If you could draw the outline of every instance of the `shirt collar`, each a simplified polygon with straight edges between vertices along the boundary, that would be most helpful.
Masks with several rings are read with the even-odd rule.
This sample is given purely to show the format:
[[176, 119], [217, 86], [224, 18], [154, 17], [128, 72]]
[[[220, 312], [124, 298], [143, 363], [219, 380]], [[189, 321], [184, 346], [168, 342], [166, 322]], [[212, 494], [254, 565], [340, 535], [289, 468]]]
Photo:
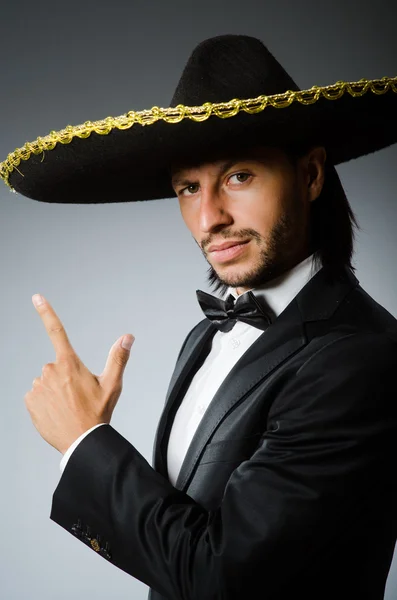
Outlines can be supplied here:
[[[262, 299], [271, 312], [273, 318], [277, 318], [299, 292], [308, 282], [322, 267], [321, 263], [317, 264], [314, 260], [314, 253], [296, 265], [291, 269], [278, 277], [262, 285], [250, 290], [258, 299]], [[230, 294], [236, 299], [239, 297], [233, 287], [229, 287], [224, 297], [225, 300]]]

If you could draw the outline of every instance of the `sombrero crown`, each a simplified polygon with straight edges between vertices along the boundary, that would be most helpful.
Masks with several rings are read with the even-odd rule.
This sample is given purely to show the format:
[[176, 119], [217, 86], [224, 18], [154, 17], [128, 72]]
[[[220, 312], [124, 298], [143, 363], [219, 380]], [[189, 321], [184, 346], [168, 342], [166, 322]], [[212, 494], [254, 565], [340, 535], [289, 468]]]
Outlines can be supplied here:
[[184, 69], [169, 107], [138, 111], [76, 126], [69, 126], [14, 151], [0, 166], [0, 175], [15, 191], [39, 201], [65, 203], [91, 203], [122, 202], [175, 197], [170, 180], [170, 169], [174, 163], [203, 162], [212, 157], [259, 145], [287, 146], [310, 143], [325, 145], [330, 163], [335, 165], [391, 145], [397, 141], [397, 77], [349, 82], [339, 81], [332, 85], [301, 90], [260, 40], [244, 35], [224, 35], [205, 40], [195, 48]]

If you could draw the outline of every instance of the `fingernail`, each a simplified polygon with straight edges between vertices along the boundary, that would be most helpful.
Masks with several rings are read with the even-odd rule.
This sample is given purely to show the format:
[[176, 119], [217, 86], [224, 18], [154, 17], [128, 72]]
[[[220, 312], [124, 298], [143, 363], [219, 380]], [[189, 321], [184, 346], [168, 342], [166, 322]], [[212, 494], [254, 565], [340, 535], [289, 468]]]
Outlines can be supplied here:
[[129, 335], [125, 336], [124, 335], [122, 342], [122, 347], [127, 350], [130, 350], [134, 341], [134, 337]]
[[35, 306], [38, 306], [44, 303], [44, 299], [41, 295], [37, 294], [35, 294], [32, 299]]

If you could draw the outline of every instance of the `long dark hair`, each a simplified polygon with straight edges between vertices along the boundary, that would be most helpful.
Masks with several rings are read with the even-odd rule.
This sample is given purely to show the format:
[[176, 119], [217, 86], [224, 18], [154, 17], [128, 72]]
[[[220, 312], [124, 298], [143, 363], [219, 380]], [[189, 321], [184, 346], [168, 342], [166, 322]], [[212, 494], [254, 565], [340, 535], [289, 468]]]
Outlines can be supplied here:
[[[338, 278], [345, 267], [355, 271], [352, 261], [354, 251], [355, 229], [359, 231], [360, 227], [348, 200], [335, 166], [326, 159], [324, 167], [325, 172], [323, 189], [317, 199], [311, 203], [310, 212], [310, 254], [314, 254], [314, 261], [316, 265], [323, 266], [329, 280], [334, 280]], [[283, 149], [292, 165], [296, 166], [298, 159], [305, 155], [315, 144], [310, 144], [291, 146]], [[207, 280], [211, 288], [215, 291], [220, 290], [223, 295], [229, 287], [219, 281], [214, 270], [211, 266], [207, 273]]]

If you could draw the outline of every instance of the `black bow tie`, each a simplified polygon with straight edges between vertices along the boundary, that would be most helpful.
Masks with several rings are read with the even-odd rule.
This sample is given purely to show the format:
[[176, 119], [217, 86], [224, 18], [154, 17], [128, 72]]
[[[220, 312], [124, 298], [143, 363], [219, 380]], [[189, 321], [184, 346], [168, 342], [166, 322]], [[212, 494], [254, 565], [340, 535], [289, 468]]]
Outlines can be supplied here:
[[228, 332], [233, 328], [237, 320], [242, 321], [260, 329], [265, 330], [271, 323], [271, 319], [257, 300], [252, 292], [247, 292], [240, 296], [235, 300], [231, 294], [224, 300], [213, 296], [200, 290], [196, 291], [198, 301], [204, 313], [221, 332]]

